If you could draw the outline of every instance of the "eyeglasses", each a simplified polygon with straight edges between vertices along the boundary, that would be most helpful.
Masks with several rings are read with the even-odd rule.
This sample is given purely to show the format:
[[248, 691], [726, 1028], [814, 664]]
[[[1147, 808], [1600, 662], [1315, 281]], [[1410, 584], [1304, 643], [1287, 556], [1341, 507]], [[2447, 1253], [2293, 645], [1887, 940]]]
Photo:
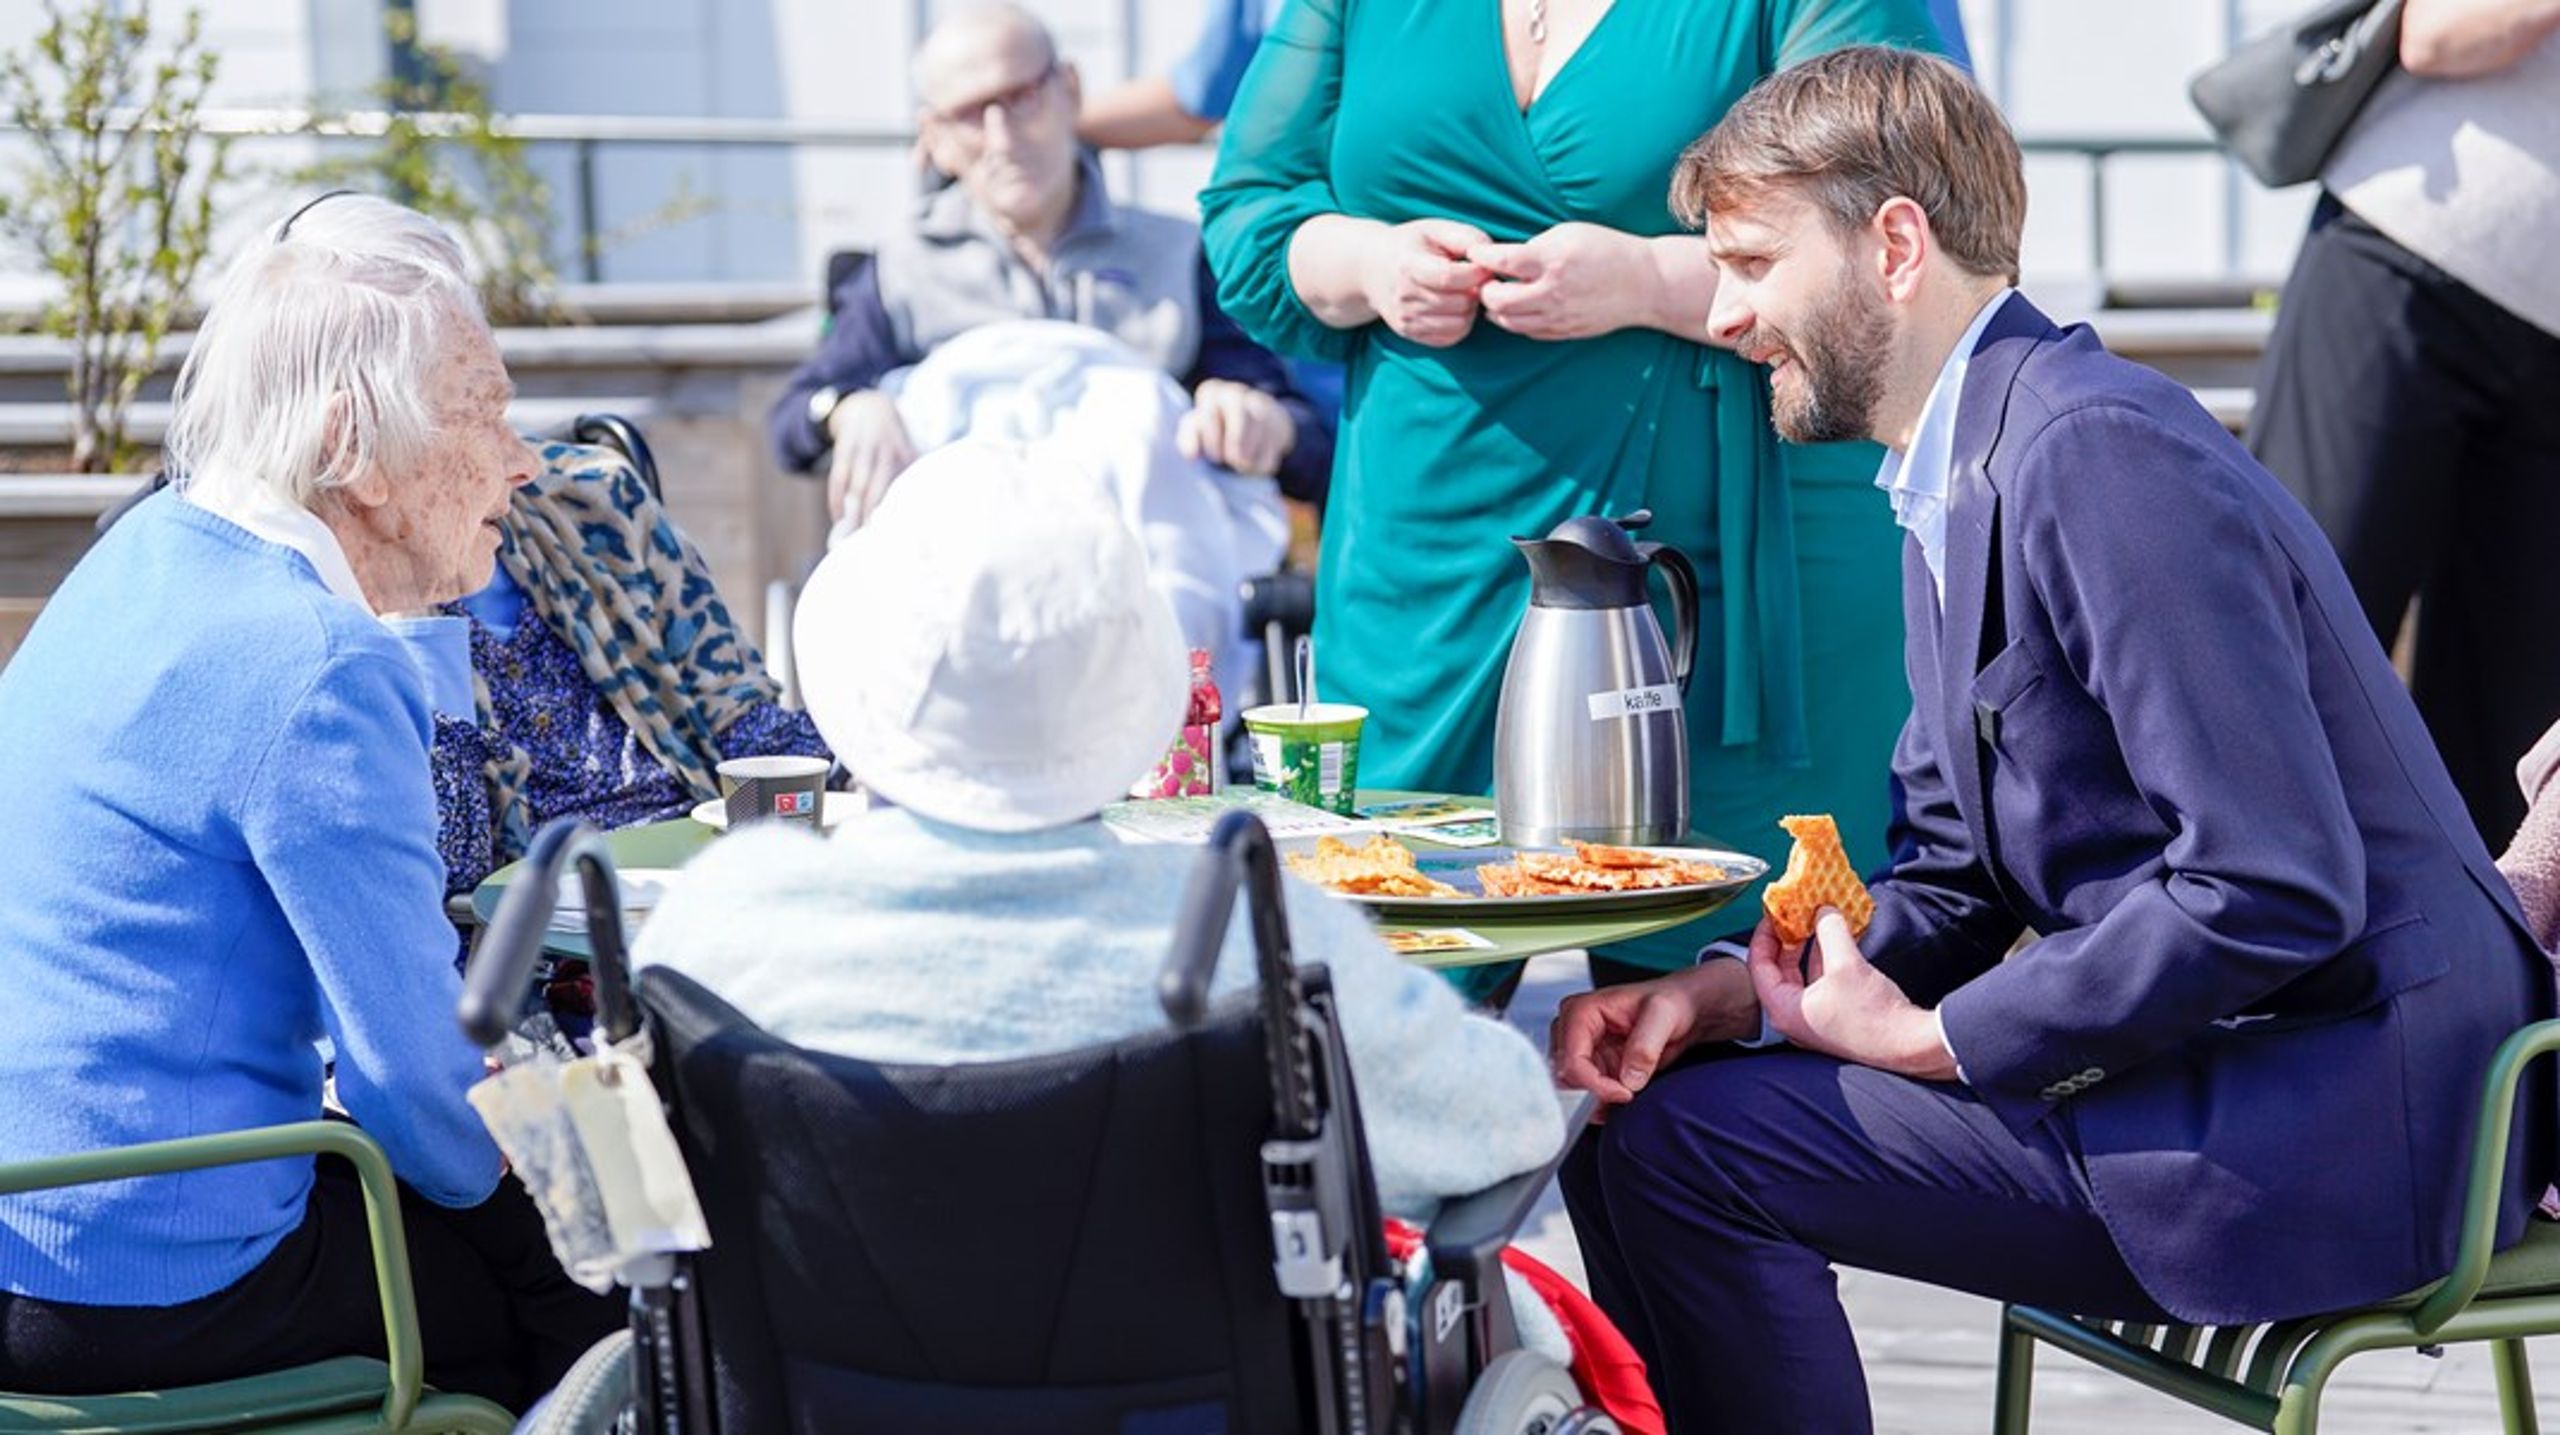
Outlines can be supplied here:
[[934, 119], [966, 131], [983, 131], [987, 110], [1001, 107], [1009, 124], [1020, 124], [1032, 118], [1046, 106], [1051, 82], [1060, 74], [1060, 65], [1053, 59], [1035, 75], [1020, 83], [992, 94], [934, 111]]

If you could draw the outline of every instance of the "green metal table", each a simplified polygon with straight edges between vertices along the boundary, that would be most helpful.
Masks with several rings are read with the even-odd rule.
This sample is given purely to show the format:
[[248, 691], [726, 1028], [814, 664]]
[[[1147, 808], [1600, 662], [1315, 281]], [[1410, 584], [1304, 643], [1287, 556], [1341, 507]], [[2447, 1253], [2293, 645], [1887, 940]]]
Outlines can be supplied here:
[[[1491, 948], [1416, 954], [1407, 959], [1425, 967], [1446, 968], [1515, 961], [1542, 954], [1618, 943], [1697, 920], [1722, 907], [1734, 895], [1730, 891], [1709, 894], [1691, 902], [1633, 913], [1527, 917], [1468, 917], [1454, 912], [1449, 920], [1424, 923], [1406, 917], [1378, 918], [1386, 927], [1457, 926], [1493, 943]], [[718, 837], [719, 831], [686, 817], [613, 831], [605, 839], [619, 868], [679, 868]], [[516, 876], [519, 863], [495, 871], [471, 894], [472, 911], [484, 926], [494, 917], [500, 897]], [[556, 931], [546, 936], [546, 947], [557, 955], [583, 957], [590, 955], [585, 932]], [[1437, 794], [1365, 789], [1356, 796], [1360, 804], [1429, 797]], [[1419, 849], [1450, 850], [1409, 835], [1399, 837]]]

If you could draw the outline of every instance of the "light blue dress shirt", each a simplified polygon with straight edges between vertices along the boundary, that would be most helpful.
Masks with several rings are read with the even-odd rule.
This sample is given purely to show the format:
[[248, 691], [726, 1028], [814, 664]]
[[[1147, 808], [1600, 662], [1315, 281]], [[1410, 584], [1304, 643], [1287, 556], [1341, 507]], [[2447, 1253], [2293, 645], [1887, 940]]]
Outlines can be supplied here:
[[1952, 451], [1958, 407], [1969, 362], [1990, 320], [2017, 290], [2004, 288], [1980, 309], [1943, 364], [1926, 401], [1910, 447], [1899, 453], [1888, 451], [1875, 484], [1889, 495], [1898, 524], [1918, 541], [1943, 608], [1946, 498], [1952, 467]]

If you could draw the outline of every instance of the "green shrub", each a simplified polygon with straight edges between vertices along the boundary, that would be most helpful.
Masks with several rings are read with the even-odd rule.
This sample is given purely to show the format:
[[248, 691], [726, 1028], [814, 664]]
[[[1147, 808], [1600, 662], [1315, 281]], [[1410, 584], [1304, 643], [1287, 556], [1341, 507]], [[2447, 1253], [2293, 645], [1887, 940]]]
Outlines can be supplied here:
[[0, 201], [0, 233], [32, 252], [60, 288], [43, 309], [41, 326], [74, 347], [68, 385], [73, 417], [71, 468], [84, 473], [126, 468], [135, 457], [126, 436], [130, 403], [156, 367], [158, 352], [208, 253], [216, 194], [228, 176], [228, 144], [196, 137], [196, 117], [217, 69], [217, 55], [200, 47], [201, 13], [191, 9], [165, 48], [155, 47], [147, 0], [94, 0], [76, 13], [44, 0], [45, 27], [26, 49], [0, 54], [0, 103], [36, 154]]
[[[358, 188], [397, 200], [443, 223], [466, 248], [479, 279], [484, 303], [493, 324], [556, 322], [573, 318], [557, 297], [558, 284], [545, 244], [553, 220], [550, 190], [529, 167], [525, 142], [502, 132], [486, 90], [451, 49], [418, 39], [413, 14], [395, 9], [386, 17], [391, 43], [415, 56], [414, 74], [387, 78], [374, 88], [372, 99], [389, 113], [382, 132], [355, 153], [331, 156], [303, 170], [297, 178], [305, 186]], [[314, 131], [342, 130], [345, 117], [315, 115]]]

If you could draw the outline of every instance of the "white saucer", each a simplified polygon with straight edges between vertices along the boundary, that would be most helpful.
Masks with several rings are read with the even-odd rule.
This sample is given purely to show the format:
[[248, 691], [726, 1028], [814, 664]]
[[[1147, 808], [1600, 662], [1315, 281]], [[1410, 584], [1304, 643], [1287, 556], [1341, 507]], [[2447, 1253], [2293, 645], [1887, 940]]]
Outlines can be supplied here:
[[[617, 873], [622, 912], [626, 917], [637, 918], [653, 909], [677, 874], [677, 868], [619, 868]], [[583, 930], [586, 918], [585, 893], [581, 874], [574, 872], [562, 876], [550, 926], [562, 929]]]

